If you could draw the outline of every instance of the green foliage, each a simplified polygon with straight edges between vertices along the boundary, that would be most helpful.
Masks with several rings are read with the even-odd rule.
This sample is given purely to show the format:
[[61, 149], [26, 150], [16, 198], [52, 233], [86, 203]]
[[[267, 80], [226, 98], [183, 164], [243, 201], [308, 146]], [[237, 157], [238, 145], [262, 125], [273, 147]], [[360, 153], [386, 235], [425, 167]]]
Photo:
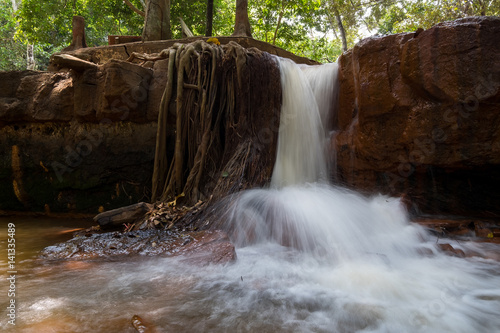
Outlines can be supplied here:
[[[345, 31], [348, 48], [352, 47], [359, 39], [373, 32], [384, 34], [413, 31], [420, 27], [426, 28], [443, 21], [474, 15], [500, 15], [500, 1], [496, 0], [255, 0], [249, 2], [249, 15], [253, 37], [276, 45], [299, 55], [322, 61], [333, 61], [342, 53], [341, 33], [338, 22], [339, 18]], [[72, 16], [79, 15], [85, 17], [87, 46], [107, 45], [107, 35], [141, 35], [144, 19], [135, 13], [121, 0], [23, 0], [17, 12], [13, 12], [11, 1], [0, 0], [0, 70], [24, 69], [26, 65], [26, 48], [28, 44], [34, 45], [35, 57], [38, 69], [44, 69], [51, 54], [71, 44]], [[206, 0], [171, 0], [171, 25], [174, 38], [181, 38], [181, 33], [179, 17], [183, 19], [195, 35], [205, 35]], [[213, 36], [225, 36], [233, 34], [236, 0], [214, 0]], [[140, 0], [130, 0], [138, 8], [144, 10]]]
[[213, 32], [214, 36], [230, 36], [233, 32], [235, 21], [235, 15], [236, 1], [230, 0], [214, 0], [214, 13]]
[[257, 0], [249, 3], [249, 14], [253, 37], [276, 45], [298, 55], [310, 58], [319, 61], [331, 61], [336, 59], [341, 52], [339, 41], [334, 39], [333, 31], [328, 18], [327, 8], [322, 4], [320, 0]]
[[[14, 13], [10, 2], [3, 0], [0, 4], [1, 11], [0, 16], [1, 23], [0, 32], [1, 43], [0, 48], [0, 70], [19, 70], [26, 69], [26, 48], [28, 44], [34, 45], [34, 50], [36, 69], [46, 69], [51, 54], [59, 51], [71, 43], [72, 35], [72, 16], [79, 15], [85, 17], [86, 25], [86, 37], [87, 45], [94, 46], [107, 44], [107, 35], [138, 35], [142, 32], [143, 18], [132, 12], [121, 0], [108, 0], [104, 1], [90, 0], [76, 0], [72, 1], [62, 0], [37, 1], [33, 0], [23, 0], [18, 10]], [[132, 0], [136, 5], [140, 7], [140, 0]]]
[[206, 8], [206, 1], [192, 0], [183, 0], [181, 1], [171, 1], [171, 20], [172, 34], [173, 38], [182, 38], [179, 16], [183, 19], [195, 36], [204, 36], [205, 32]]
[[[18, 14], [19, 20], [18, 36], [28, 43], [49, 43], [62, 47], [67, 46], [71, 43], [72, 17], [78, 15], [85, 17], [87, 45], [94, 46], [106, 44], [108, 35], [138, 35], [142, 32], [143, 19], [132, 11], [120, 0], [107, 0], [103, 1], [91, 0], [76, 0], [72, 1], [60, 0], [39, 1], [35, 0], [23, 0]], [[131, 0], [139, 9], [142, 4], [137, 0]]]
[[0, 70], [18, 70], [25, 69], [26, 65], [25, 55], [26, 51], [26, 46], [16, 41], [14, 37], [16, 29], [16, 24], [12, 7], [8, 2], [2, 1], [0, 4]]
[[453, 20], [469, 16], [500, 16], [500, 1], [496, 0], [407, 0], [403, 1], [401, 0], [396, 2], [385, 10], [379, 22], [378, 29], [380, 33], [384, 34], [414, 31], [419, 28], [427, 29], [440, 22]]

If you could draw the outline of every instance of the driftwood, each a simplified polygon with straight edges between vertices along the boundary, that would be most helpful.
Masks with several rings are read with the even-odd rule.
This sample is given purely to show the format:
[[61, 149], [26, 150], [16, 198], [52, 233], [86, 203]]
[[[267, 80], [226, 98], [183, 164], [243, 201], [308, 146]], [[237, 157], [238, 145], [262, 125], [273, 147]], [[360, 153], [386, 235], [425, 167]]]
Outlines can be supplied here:
[[134, 223], [143, 218], [148, 212], [152, 210], [153, 205], [144, 202], [140, 202], [129, 206], [119, 208], [105, 212], [101, 213], [94, 217], [94, 221], [98, 223], [102, 229], [106, 229], [121, 228], [127, 224]]
[[87, 69], [98, 68], [98, 66], [94, 63], [87, 61], [81, 59], [68, 54], [54, 54], [51, 58], [51, 65], [60, 68], [69, 68], [73, 69], [77, 71], [83, 71]]

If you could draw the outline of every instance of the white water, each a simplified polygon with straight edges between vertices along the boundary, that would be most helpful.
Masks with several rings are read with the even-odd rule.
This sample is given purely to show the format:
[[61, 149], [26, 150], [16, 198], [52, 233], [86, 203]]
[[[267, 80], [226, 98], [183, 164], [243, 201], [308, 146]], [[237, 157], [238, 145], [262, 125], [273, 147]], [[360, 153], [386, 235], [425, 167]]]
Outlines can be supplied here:
[[[244, 192], [227, 208], [233, 239], [238, 246], [236, 263], [225, 266], [194, 267], [178, 258], [141, 258], [123, 261], [60, 262], [41, 265], [34, 261], [20, 267], [18, 322], [17, 332], [134, 332], [129, 319], [136, 313], [163, 332], [452, 332], [500, 332], [500, 266], [498, 262], [477, 257], [464, 259], [444, 255], [435, 249], [436, 240], [419, 227], [409, 223], [406, 213], [397, 199], [380, 196], [366, 198], [347, 190], [328, 185], [325, 181], [327, 171], [323, 144], [328, 129], [321, 120], [328, 119], [316, 106], [332, 96], [316, 95], [306, 82], [320, 83], [329, 66], [302, 69], [286, 61], [282, 63], [284, 105], [299, 106], [296, 111], [284, 110], [288, 120], [280, 131], [278, 159], [271, 188]], [[479, 253], [489, 250], [488, 244], [461, 244], [452, 241], [453, 247], [472, 247]], [[0, 320], [1, 327], [7, 327], [4, 315]], [[289, 78], [304, 78], [300, 71], [307, 72], [307, 80]]]
[[327, 121], [334, 90], [334, 82], [336, 82], [336, 64], [323, 66], [323, 70], [313, 75], [309, 65], [300, 67], [290, 60], [281, 58], [280, 63], [282, 86], [286, 87], [283, 91], [279, 134], [276, 160], [271, 183], [272, 187], [280, 187], [311, 182], [327, 178], [327, 166], [325, 156], [325, 148], [326, 138], [324, 121]]
[[[500, 283], [498, 263], [487, 263], [477, 259], [459, 259], [445, 255], [436, 250], [434, 240], [420, 227], [409, 222], [406, 212], [398, 199], [381, 196], [366, 198], [351, 191], [330, 185], [325, 181], [328, 170], [325, 155], [325, 144], [334, 90], [327, 88], [336, 86], [336, 66], [299, 67], [289, 60], [280, 60], [283, 90], [283, 106], [277, 158], [270, 189], [258, 189], [241, 193], [229, 213], [229, 231], [234, 242], [240, 246], [246, 246], [269, 262], [253, 263], [264, 271], [284, 272], [282, 276], [274, 279], [275, 293], [282, 295], [284, 301], [295, 305], [280, 315], [293, 321], [302, 304], [314, 303], [319, 309], [308, 314], [307, 319], [315, 318], [310, 322], [298, 321], [304, 326], [297, 331], [362, 332], [483, 332], [500, 331]], [[277, 244], [296, 250], [290, 259], [281, 257], [283, 250], [273, 249], [278, 253], [266, 252]], [[299, 277], [296, 281], [288, 276]]]

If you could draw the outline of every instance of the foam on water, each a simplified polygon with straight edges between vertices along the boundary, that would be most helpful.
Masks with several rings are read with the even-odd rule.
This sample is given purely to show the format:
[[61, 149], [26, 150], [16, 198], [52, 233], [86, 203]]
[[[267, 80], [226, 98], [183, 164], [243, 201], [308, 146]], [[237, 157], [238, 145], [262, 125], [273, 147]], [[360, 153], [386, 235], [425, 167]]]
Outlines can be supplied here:
[[116, 262], [96, 262], [86, 270], [69, 270], [64, 268], [65, 263], [51, 264], [51, 272], [45, 271], [44, 276], [18, 285], [23, 291], [17, 299], [19, 305], [16, 332], [41, 332], [56, 328], [55, 332], [134, 332], [130, 325], [130, 319], [135, 313], [164, 332], [418, 332], [496, 332], [500, 327], [500, 297], [498, 263], [475, 259], [468, 260], [435, 254], [430, 256], [407, 256], [406, 260], [368, 256], [336, 263], [329, 260], [328, 256], [317, 256], [272, 242], [264, 242], [238, 249], [237, 263], [225, 266], [194, 267], [178, 258], [146, 258]]

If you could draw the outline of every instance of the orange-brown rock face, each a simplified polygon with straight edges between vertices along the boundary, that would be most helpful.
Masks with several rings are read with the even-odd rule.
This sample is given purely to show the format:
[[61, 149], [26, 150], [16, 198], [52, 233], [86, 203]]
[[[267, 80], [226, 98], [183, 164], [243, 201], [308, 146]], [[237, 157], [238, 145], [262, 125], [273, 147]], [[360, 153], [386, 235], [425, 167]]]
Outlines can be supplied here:
[[339, 58], [340, 108], [338, 117], [339, 131], [336, 142], [339, 181], [362, 190], [405, 196], [417, 212], [499, 216], [500, 212], [500, 86], [500, 17], [474, 17], [440, 24], [426, 31], [365, 39]]

